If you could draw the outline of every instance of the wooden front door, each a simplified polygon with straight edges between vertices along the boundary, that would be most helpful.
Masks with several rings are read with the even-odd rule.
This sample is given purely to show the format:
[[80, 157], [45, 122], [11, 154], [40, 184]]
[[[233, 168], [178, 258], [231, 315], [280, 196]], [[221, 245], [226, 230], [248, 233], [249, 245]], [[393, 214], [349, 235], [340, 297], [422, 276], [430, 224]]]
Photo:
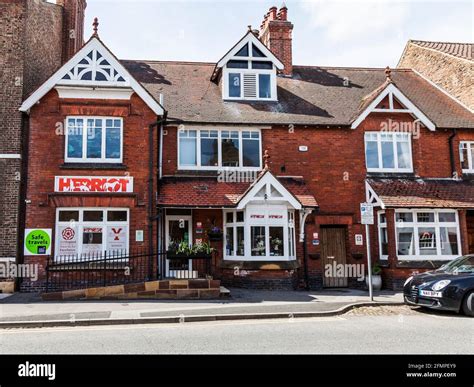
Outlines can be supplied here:
[[[348, 281], [347, 277], [340, 277], [335, 275], [335, 269], [339, 264], [346, 265], [346, 229], [341, 227], [325, 227], [321, 229], [321, 253], [323, 277], [323, 287], [348, 287]], [[332, 266], [331, 273], [332, 271], [333, 276], [326, 276], [327, 269], [326, 271], [327, 264]]]
[[474, 211], [468, 211], [467, 214], [466, 220], [467, 224], [468, 244], [469, 248], [469, 252], [470, 254], [474, 254]]

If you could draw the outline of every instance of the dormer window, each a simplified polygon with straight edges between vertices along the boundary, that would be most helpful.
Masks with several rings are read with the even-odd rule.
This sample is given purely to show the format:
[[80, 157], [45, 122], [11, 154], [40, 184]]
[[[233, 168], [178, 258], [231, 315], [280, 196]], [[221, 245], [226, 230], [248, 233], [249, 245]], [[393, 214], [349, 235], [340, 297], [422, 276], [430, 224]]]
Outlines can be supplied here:
[[224, 99], [265, 100], [276, 100], [276, 69], [274, 65], [254, 44], [249, 42], [242, 47], [235, 55], [235, 58], [228, 61], [224, 70]]
[[224, 100], [277, 101], [277, 71], [283, 69], [283, 64], [252, 32], [248, 32], [241, 41], [234, 46], [219, 62], [216, 67], [216, 71], [222, 71], [222, 91]]

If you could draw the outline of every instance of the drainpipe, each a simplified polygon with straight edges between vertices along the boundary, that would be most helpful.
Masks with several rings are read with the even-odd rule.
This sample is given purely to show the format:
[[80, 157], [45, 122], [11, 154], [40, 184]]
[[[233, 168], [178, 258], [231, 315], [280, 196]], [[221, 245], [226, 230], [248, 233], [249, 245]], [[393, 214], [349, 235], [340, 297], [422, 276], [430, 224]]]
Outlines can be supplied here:
[[[154, 180], [153, 165], [154, 167], [154, 155], [153, 134], [154, 128], [160, 126], [164, 121], [166, 123], [167, 113], [166, 110], [162, 118], [153, 123], [149, 124], [149, 163], [148, 186], [148, 251], [150, 258], [153, 254], [153, 223], [158, 217], [154, 216], [153, 184]], [[153, 262], [151, 258], [149, 261], [149, 274], [150, 279], [152, 278]]]
[[457, 131], [455, 127], [453, 130], [452, 128], [452, 133], [449, 138], [449, 142], [450, 162], [451, 164], [452, 178], [456, 177], [457, 171], [455, 163], [455, 151], [453, 147], [454, 138], [456, 137], [457, 133]]
[[307, 217], [314, 211], [307, 209], [303, 209], [302, 215], [300, 211], [300, 240], [303, 244], [303, 264], [305, 284], [305, 290], [310, 290], [309, 283], [308, 259], [307, 248], [307, 244], [306, 221]]
[[[161, 180], [162, 176], [163, 156], [163, 123], [161, 123], [160, 126], [159, 145], [158, 164], [159, 162], [159, 180]], [[163, 94], [160, 94], [159, 98], [159, 102], [161, 106], [164, 106], [164, 98]]]

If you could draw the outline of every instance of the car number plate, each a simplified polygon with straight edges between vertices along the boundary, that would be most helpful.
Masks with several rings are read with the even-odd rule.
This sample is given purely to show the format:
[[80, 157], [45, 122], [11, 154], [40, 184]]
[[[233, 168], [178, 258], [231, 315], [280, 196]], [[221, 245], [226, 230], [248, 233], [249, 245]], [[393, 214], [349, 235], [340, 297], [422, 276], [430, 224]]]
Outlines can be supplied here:
[[420, 296], [436, 297], [438, 298], [442, 297], [442, 292], [438, 292], [426, 290], [420, 290], [419, 293]]

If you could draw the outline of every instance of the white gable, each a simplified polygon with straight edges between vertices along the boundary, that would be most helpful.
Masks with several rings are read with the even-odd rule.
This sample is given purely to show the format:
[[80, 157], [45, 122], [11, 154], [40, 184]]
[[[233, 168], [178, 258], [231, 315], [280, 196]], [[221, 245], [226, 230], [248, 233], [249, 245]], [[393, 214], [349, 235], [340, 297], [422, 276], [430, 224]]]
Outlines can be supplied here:
[[[217, 64], [216, 68], [222, 68], [229, 60], [233, 59], [242, 60], [240, 59], [246, 60], [250, 59], [255, 60], [264, 60], [273, 62], [273, 63], [278, 70], [284, 70], [284, 64], [261, 42], [250, 30], [225, 56], [221, 58]], [[252, 45], [260, 52], [263, 54], [263, 57], [256, 57], [252, 56]], [[239, 52], [247, 45], [249, 51], [247, 56], [238, 55]]]
[[[351, 125], [351, 129], [356, 129], [370, 113], [407, 113], [414, 116], [430, 130], [434, 131], [436, 127], [432, 121], [405, 96], [394, 84], [390, 83], [372, 102], [359, 116]], [[389, 103], [389, 107], [377, 108], [379, 105], [388, 96]], [[394, 103], [396, 99], [404, 108], [397, 108]]]
[[[125, 68], [114, 56], [98, 38], [92, 37], [89, 42], [29, 97], [25, 100], [20, 108], [20, 111], [26, 112], [54, 87], [58, 86], [62, 90], [67, 87], [77, 91], [78, 99], [82, 96], [89, 96], [90, 99], [92, 94], [83, 93], [86, 88], [95, 91], [98, 97], [107, 96], [110, 98], [110, 90], [116, 89], [121, 90], [127, 89], [132, 90], [138, 94], [150, 108], [158, 115], [164, 115], [164, 109], [151, 95]], [[100, 91], [105, 89], [108, 90], [108, 94]]]
[[299, 210], [303, 207], [301, 204], [278, 180], [268, 171], [261, 176], [240, 200], [236, 209], [243, 209], [247, 204], [251, 203], [280, 204], [284, 203], [288, 204], [293, 208]]
[[125, 80], [130, 77], [115, 68], [110, 62], [111, 62], [110, 58], [108, 59], [101, 54], [101, 50], [94, 48], [91, 51], [85, 56], [74, 66], [67, 72], [57, 84], [64, 85], [72, 84], [76, 85], [77, 83], [97, 85], [104, 84], [111, 86], [117, 85], [118, 86], [129, 85], [129, 81]]

